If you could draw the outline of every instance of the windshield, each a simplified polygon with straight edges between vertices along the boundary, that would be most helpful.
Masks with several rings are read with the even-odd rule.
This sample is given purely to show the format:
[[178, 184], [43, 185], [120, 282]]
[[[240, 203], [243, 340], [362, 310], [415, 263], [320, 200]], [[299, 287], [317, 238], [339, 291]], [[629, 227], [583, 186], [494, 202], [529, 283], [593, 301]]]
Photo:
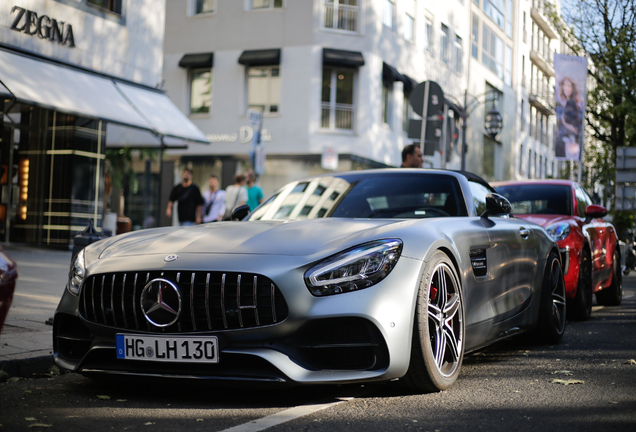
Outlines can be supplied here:
[[249, 220], [296, 219], [309, 219], [325, 217], [358, 218], [420, 218], [466, 216], [467, 212], [459, 183], [455, 177], [441, 174], [396, 174], [368, 176], [353, 175], [340, 177], [321, 177], [292, 183], [286, 186], [270, 198], [250, 215]]
[[512, 205], [512, 213], [517, 215], [530, 214], [547, 214], [572, 215], [572, 199], [571, 188], [566, 185], [532, 184], [522, 184], [520, 185], [512, 185], [500, 186], [496, 188], [497, 192], [506, 197]]

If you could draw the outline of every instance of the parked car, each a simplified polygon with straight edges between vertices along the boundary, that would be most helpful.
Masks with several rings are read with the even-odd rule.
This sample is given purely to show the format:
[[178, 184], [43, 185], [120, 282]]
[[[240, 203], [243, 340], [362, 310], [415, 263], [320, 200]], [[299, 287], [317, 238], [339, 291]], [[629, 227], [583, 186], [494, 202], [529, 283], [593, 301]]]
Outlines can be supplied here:
[[15, 286], [15, 282], [17, 278], [17, 268], [16, 264], [8, 255], [0, 244], [0, 332], [1, 332], [12, 302]]
[[[87, 375], [116, 374], [152, 377], [184, 377], [226, 381], [311, 384], [400, 380], [408, 389], [427, 392], [447, 389], [458, 377], [464, 354], [521, 332], [530, 332], [538, 340], [550, 344], [560, 342], [565, 328], [565, 290], [557, 245], [542, 227], [509, 217], [510, 204], [479, 177], [447, 171], [412, 169], [383, 169], [325, 175], [292, 182], [273, 195], [243, 221], [137, 231], [93, 243], [80, 252], [71, 265], [70, 278], [54, 317], [54, 357], [60, 367]], [[247, 215], [245, 206], [234, 211], [234, 219]]]
[[509, 199], [513, 207], [512, 213], [516, 216], [544, 226], [559, 246], [563, 260], [566, 289], [568, 318], [583, 320], [590, 319], [592, 308], [592, 297], [595, 292], [597, 302], [602, 305], [620, 305], [622, 297], [622, 279], [620, 250], [616, 232], [612, 224], [602, 219], [608, 212], [604, 206], [592, 204], [592, 200], [583, 187], [574, 181], [564, 180], [541, 180], [537, 181], [516, 181], [493, 183], [497, 191]]

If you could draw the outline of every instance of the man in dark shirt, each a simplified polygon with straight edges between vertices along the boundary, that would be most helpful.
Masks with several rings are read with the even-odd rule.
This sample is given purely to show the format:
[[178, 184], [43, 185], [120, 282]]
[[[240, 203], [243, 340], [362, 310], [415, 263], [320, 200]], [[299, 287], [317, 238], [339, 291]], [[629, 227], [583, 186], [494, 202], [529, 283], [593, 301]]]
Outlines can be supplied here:
[[192, 171], [189, 169], [184, 169], [183, 174], [182, 183], [175, 186], [171, 192], [166, 212], [167, 218], [172, 218], [172, 210], [174, 201], [178, 202], [178, 218], [180, 226], [189, 226], [201, 223], [201, 214], [202, 206], [204, 202], [198, 186], [192, 183]]
[[401, 167], [406, 168], [422, 168], [423, 164], [423, 155], [419, 145], [415, 144], [409, 144], [403, 148], [402, 155], [402, 163]]

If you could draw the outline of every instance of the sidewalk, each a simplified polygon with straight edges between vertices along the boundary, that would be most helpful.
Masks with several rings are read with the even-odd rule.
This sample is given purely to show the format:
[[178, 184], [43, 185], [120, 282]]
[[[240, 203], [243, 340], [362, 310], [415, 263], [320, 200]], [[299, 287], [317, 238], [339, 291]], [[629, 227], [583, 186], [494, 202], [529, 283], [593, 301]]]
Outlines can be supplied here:
[[45, 373], [53, 365], [52, 326], [45, 322], [52, 317], [65, 288], [71, 256], [71, 251], [44, 249], [15, 244], [4, 245], [3, 247], [9, 256], [18, 264], [18, 278], [12, 304], [0, 336], [0, 369], [12, 376], [31, 377], [33, 373]]

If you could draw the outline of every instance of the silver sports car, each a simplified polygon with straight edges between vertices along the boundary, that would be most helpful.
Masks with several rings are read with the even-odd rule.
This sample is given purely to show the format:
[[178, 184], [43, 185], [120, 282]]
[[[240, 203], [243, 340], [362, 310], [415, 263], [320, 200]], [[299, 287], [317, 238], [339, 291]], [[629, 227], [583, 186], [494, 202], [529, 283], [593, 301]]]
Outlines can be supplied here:
[[87, 375], [110, 374], [281, 383], [344, 383], [398, 380], [409, 390], [426, 392], [446, 389], [457, 379], [464, 354], [518, 333], [527, 332], [535, 339], [550, 344], [561, 340], [565, 327], [565, 293], [558, 247], [542, 227], [510, 216], [510, 204], [479, 177], [466, 173], [439, 170], [383, 169], [325, 175], [294, 182], [281, 189], [248, 216], [244, 208], [235, 209], [234, 216], [245, 220], [213, 223], [192, 227], [150, 229], [117, 236], [89, 245], [73, 259], [67, 285], [54, 319], [54, 352], [58, 366]]

